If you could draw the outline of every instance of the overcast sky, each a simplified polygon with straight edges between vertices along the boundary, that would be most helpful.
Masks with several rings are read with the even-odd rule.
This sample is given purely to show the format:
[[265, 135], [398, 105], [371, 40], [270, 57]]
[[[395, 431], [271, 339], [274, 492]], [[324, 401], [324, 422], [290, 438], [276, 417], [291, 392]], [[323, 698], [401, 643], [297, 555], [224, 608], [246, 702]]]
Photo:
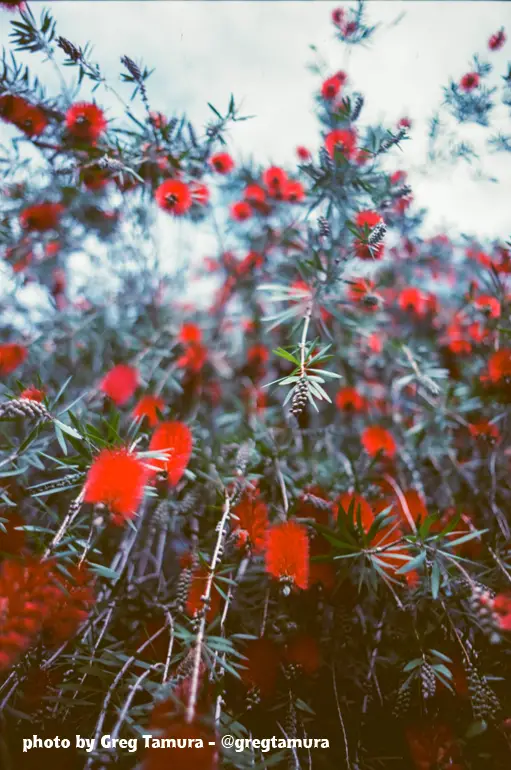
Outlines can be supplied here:
[[[170, 115], [184, 111], [200, 126], [210, 119], [207, 101], [224, 110], [232, 93], [254, 119], [234, 126], [228, 138], [233, 154], [246, 158], [253, 156], [263, 163], [295, 163], [295, 145], [302, 144], [314, 149], [320, 145], [319, 126], [314, 116], [312, 94], [321, 82], [305, 68], [314, 58], [310, 45], [316, 45], [333, 72], [341, 68], [347, 70], [351, 85], [367, 97], [362, 121], [385, 120], [391, 129], [403, 114], [413, 119], [412, 141], [406, 143], [404, 154], [396, 153], [396, 168], [419, 165], [424, 159], [424, 136], [429, 118], [442, 100], [442, 85], [468, 71], [473, 52], [486, 53], [501, 75], [511, 57], [511, 41], [498, 53], [487, 52], [487, 38], [503, 25], [511, 35], [511, 4], [506, 2], [447, 2], [372, 0], [367, 3], [370, 22], [382, 24], [369, 48], [350, 50], [335, 40], [330, 14], [339, 3], [310, 0], [303, 2], [210, 2], [167, 0], [142, 2], [61, 0], [47, 3], [31, 3], [34, 10], [48, 5], [57, 19], [59, 33], [82, 46], [89, 40], [94, 43], [94, 56], [112, 78], [118, 77], [120, 56], [126, 54], [156, 69], [148, 84], [152, 108]], [[510, 237], [511, 157], [500, 155], [487, 158], [486, 168], [501, 177], [500, 185], [472, 181], [464, 167], [425, 178], [415, 173], [411, 179], [417, 202], [430, 208], [428, 229], [447, 229], [451, 226], [486, 237]], [[503, 109], [499, 113], [499, 129], [511, 134], [509, 117]], [[0, 19], [2, 43], [7, 39], [9, 14], [3, 12]], [[462, 135], [480, 142], [484, 129], [466, 129]], [[108, 100], [100, 88], [96, 93], [97, 102], [107, 106]]]

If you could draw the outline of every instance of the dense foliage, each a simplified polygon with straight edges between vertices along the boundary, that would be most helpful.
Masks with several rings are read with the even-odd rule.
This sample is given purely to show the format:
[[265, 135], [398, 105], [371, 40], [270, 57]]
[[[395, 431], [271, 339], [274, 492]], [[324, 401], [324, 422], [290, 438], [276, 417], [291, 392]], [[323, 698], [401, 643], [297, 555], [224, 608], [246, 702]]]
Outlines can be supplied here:
[[[364, 98], [353, 89], [351, 72], [321, 72], [315, 99], [323, 146], [317, 155], [299, 146], [295, 168], [243, 166], [228, 152], [228, 128], [241, 117], [233, 98], [200, 132], [183, 117], [154, 111], [148, 84], [151, 71], [126, 54], [120, 78], [132, 88], [129, 104], [105, 76], [87, 44], [60, 36], [51, 12], [7, 1], [13, 49], [2, 57], [0, 113], [11, 134], [0, 155], [3, 303], [0, 314], [0, 660], [1, 764], [8, 770], [52, 764], [61, 768], [331, 768], [366, 770], [381, 768], [509, 768], [511, 760], [510, 646], [511, 602], [509, 404], [511, 400], [511, 245], [444, 233], [426, 239], [398, 149], [414, 129], [407, 117], [391, 127], [364, 123]], [[485, 52], [445, 90], [445, 100], [431, 124], [429, 162], [471, 160], [476, 150], [455, 137], [461, 122], [482, 127], [489, 151], [509, 152], [511, 137], [492, 131], [494, 110], [509, 110], [511, 77], [500, 59], [505, 30], [489, 30]], [[159, 254], [154, 222], [160, 217], [181, 218], [197, 229], [214, 217], [219, 251], [205, 258], [187, 296], [183, 254], [173, 274]], [[138, 739], [152, 731], [158, 736], [204, 740], [204, 749], [114, 748], [77, 749], [74, 736]], [[365, 45], [377, 31], [361, 5], [333, 12], [333, 30], [342, 45]], [[277, 739], [271, 750], [219, 746], [224, 735]], [[71, 748], [22, 750], [22, 738], [71, 738]], [[61, 90], [52, 94], [34, 73], [43, 61], [58, 73]], [[31, 52], [35, 68], [20, 63], [18, 51]], [[283, 738], [297, 739], [292, 749], [278, 746]]]

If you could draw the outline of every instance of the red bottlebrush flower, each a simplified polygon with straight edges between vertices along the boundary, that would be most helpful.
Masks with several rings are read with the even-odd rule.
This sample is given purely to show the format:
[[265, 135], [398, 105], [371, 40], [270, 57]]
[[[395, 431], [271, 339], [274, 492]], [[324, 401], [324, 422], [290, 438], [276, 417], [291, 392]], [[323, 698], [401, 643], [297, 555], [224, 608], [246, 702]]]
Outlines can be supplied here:
[[252, 216], [252, 208], [248, 202], [244, 201], [239, 201], [232, 204], [230, 208], [230, 211], [232, 218], [238, 221], [244, 221], [248, 219]]
[[391, 176], [390, 177], [391, 184], [395, 185], [404, 183], [407, 177], [407, 173], [406, 172], [401, 170], [396, 170], [398, 171], [393, 172]]
[[92, 167], [85, 168], [80, 171], [80, 179], [84, 185], [88, 190], [95, 191], [103, 189], [108, 183], [110, 179], [110, 174], [108, 170], [100, 168], [96, 166], [90, 166]]
[[372, 426], [364, 429], [361, 440], [365, 450], [371, 456], [376, 456], [381, 451], [387, 458], [393, 458], [396, 452], [396, 445], [393, 437], [387, 430], [379, 426]]
[[303, 201], [305, 194], [304, 189], [302, 185], [299, 181], [289, 181], [284, 187], [283, 193], [284, 199], [291, 203], [297, 203]]
[[491, 356], [488, 362], [488, 376], [490, 381], [495, 384], [507, 380], [511, 379], [511, 349], [507, 348], [502, 348]]
[[285, 659], [287, 663], [301, 668], [307, 676], [311, 676], [317, 673], [322, 664], [320, 648], [318, 641], [316, 638], [307, 634], [299, 634], [290, 641], [285, 651]]
[[210, 161], [211, 165], [216, 172], [220, 174], [228, 174], [234, 167], [234, 162], [231, 156], [227, 153], [217, 153], [211, 157]]
[[191, 196], [193, 202], [201, 206], [206, 206], [209, 202], [210, 196], [210, 192], [208, 187], [204, 184], [196, 181], [192, 181], [189, 186]]
[[342, 85], [340, 81], [337, 77], [333, 76], [324, 81], [321, 88], [321, 94], [324, 100], [330, 101], [334, 99], [338, 94], [340, 90]]
[[65, 208], [61, 204], [45, 202], [27, 208], [22, 211], [19, 218], [22, 228], [27, 230], [43, 232], [49, 230], [57, 228], [61, 216]]
[[501, 314], [501, 306], [499, 301], [497, 298], [487, 295], [481, 295], [474, 299], [474, 306], [478, 309], [487, 314], [492, 318], [499, 318]]
[[191, 323], [186, 323], [182, 325], [182, 326], [178, 337], [179, 341], [185, 344], [191, 343], [196, 344], [201, 343], [202, 339], [202, 331], [198, 325]]
[[460, 87], [463, 91], [468, 92], [473, 90], [478, 87], [480, 80], [479, 74], [475, 72], [471, 72], [465, 74], [460, 81]]
[[[188, 593], [186, 605], [186, 612], [189, 617], [194, 617], [204, 606], [201, 598], [204, 594], [208, 580], [209, 572], [206, 568], [201, 567], [194, 571]], [[206, 617], [207, 621], [210, 622], [219, 614], [222, 598], [213, 582], [211, 589], [210, 596], [210, 602]]]
[[370, 313], [375, 312], [380, 308], [381, 296], [375, 294], [375, 285], [373, 281], [362, 278], [355, 280], [348, 286], [347, 293], [348, 298], [353, 302], [362, 306], [363, 310]]
[[263, 698], [271, 697], [275, 692], [280, 667], [281, 657], [280, 649], [271, 640], [264, 638], [247, 641], [243, 652], [246, 658], [242, 663], [244, 667], [240, 672], [241, 680], [248, 689], [257, 688]]
[[382, 223], [382, 218], [377, 212], [370, 210], [365, 210], [358, 212], [355, 218], [356, 225], [360, 228], [364, 228], [366, 226], [370, 229], [372, 229], [378, 224]]
[[370, 528], [374, 519], [374, 514], [370, 505], [361, 495], [353, 492], [346, 492], [340, 496], [338, 502], [347, 515], [352, 508], [353, 512], [353, 523], [357, 524], [359, 516], [363, 531], [367, 532]]
[[[316, 485], [306, 488], [303, 492], [298, 501], [296, 514], [298, 518], [304, 518], [311, 519], [324, 526], [328, 526], [330, 517], [330, 513], [334, 512], [334, 504], [330, 502], [328, 496], [321, 487]], [[310, 497], [317, 498], [329, 504], [330, 512], [322, 506], [320, 509]]]
[[[417, 491], [412, 488], [403, 492], [402, 497], [396, 494], [397, 506], [397, 511], [403, 525], [407, 528], [411, 528], [411, 520], [417, 524], [424, 521], [428, 517], [428, 512], [424, 501]], [[390, 485], [392, 492], [395, 492], [394, 488]]]
[[343, 410], [357, 412], [362, 412], [366, 410], [368, 405], [366, 399], [361, 395], [359, 393], [356, 388], [350, 387], [341, 388], [336, 395], [335, 402], [338, 408]]
[[26, 559], [22, 561], [7, 560], [2, 563], [0, 570], [0, 670], [4, 670], [13, 665], [20, 656], [36, 641], [42, 630], [44, 623], [62, 596], [53, 579], [51, 563], [47, 562], [42, 563], [31, 559]]
[[22, 391], [20, 395], [20, 399], [25, 399], [35, 401], [40, 403], [44, 400], [45, 396], [45, 391], [32, 386]]
[[407, 129], [412, 127], [412, 122], [409, 118], [405, 116], [400, 119], [397, 124], [398, 128], [403, 128]]
[[137, 369], [128, 365], [120, 364], [109, 371], [102, 380], [100, 384], [100, 390], [118, 406], [124, 405], [133, 395], [139, 383], [139, 374]]
[[266, 560], [266, 571], [278, 580], [289, 581], [297, 587], [306, 590], [308, 586], [309, 568], [309, 545], [307, 529], [303, 526], [291, 520], [273, 526], [268, 530], [267, 537]]
[[504, 631], [511, 631], [511, 596], [503, 594], [497, 594], [492, 602], [492, 607], [497, 619], [497, 624], [500, 629]]
[[487, 421], [480, 421], [480, 422], [469, 424], [468, 427], [471, 436], [475, 438], [484, 438], [491, 441], [499, 439], [500, 434], [497, 426]]
[[336, 150], [349, 159], [352, 157], [356, 149], [356, 144], [357, 136], [355, 130], [345, 129], [335, 129], [327, 134], [325, 138], [325, 146], [330, 156], [334, 158]]
[[156, 189], [155, 198], [158, 205], [164, 210], [176, 216], [180, 216], [186, 213], [192, 207], [192, 195], [189, 186], [182, 181], [170, 179], [165, 181]]
[[4, 8], [9, 11], [23, 10], [25, 6], [25, 0], [0, 0], [0, 6]]
[[271, 166], [263, 172], [262, 178], [263, 182], [269, 190], [274, 191], [282, 189], [288, 181], [287, 173], [281, 168], [277, 166]]
[[254, 184], [246, 186], [244, 193], [244, 198], [247, 202], [255, 207], [261, 204], [265, 204], [266, 200], [266, 192], [261, 186]]
[[15, 343], [7, 343], [3, 344], [0, 344], [0, 376], [5, 376], [11, 373], [21, 365], [26, 360], [28, 353], [27, 348]]
[[52, 645], [60, 644], [74, 636], [82, 624], [87, 618], [95, 600], [93, 585], [94, 580], [92, 574], [85, 567], [68, 568], [72, 579], [58, 577], [59, 581], [63, 585], [64, 591], [61, 601], [57, 604], [45, 622], [43, 630], [46, 643]]
[[185, 353], [176, 360], [176, 365], [180, 368], [186, 369], [191, 372], [195, 373], [199, 373], [202, 369], [207, 360], [208, 354], [207, 348], [199, 342], [191, 342], [186, 345]]
[[309, 150], [305, 147], [300, 145], [296, 149], [296, 153], [299, 159], [303, 161], [307, 161], [311, 159], [311, 154]]
[[126, 448], [118, 449], [103, 449], [94, 460], [88, 472], [86, 480], [84, 501], [93, 504], [102, 504], [108, 507], [112, 515], [113, 522], [120, 525], [125, 521], [134, 517], [143, 498], [144, 488], [149, 476], [149, 470], [140, 459]]
[[103, 112], [95, 103], [79, 102], [71, 106], [66, 113], [66, 125], [68, 133], [75, 138], [86, 142], [95, 143], [103, 133], [108, 125]]
[[406, 736], [412, 761], [416, 770], [431, 770], [442, 767], [452, 770], [462, 770], [461, 764], [454, 764], [460, 758], [459, 750], [451, 731], [447, 725], [435, 723], [424, 723], [414, 727], [409, 727], [406, 731]]
[[[383, 257], [385, 248], [384, 243], [380, 241], [373, 246], [370, 246], [365, 239], [355, 239], [355, 250], [358, 257], [362, 259], [380, 259]], [[382, 223], [383, 219], [377, 212], [370, 210], [364, 210], [357, 213], [355, 220], [357, 226], [362, 229], [368, 228], [371, 231], [378, 225]]]
[[383, 348], [383, 340], [381, 335], [374, 331], [367, 339], [367, 343], [369, 348], [373, 353], [377, 354], [382, 352]]
[[268, 526], [268, 510], [266, 504], [260, 500], [256, 495], [248, 495], [247, 493], [233, 511], [234, 520], [233, 529], [233, 534], [236, 538], [236, 545], [241, 548], [248, 544], [249, 548], [256, 553], [260, 553], [264, 551], [266, 540], [266, 533]]
[[336, 26], [340, 26], [343, 23], [345, 14], [345, 10], [341, 7], [340, 7], [333, 10], [331, 16], [333, 22]]
[[28, 136], [39, 136], [44, 130], [48, 123], [45, 113], [42, 109], [29, 103], [21, 97], [14, 95], [7, 94], [0, 97], [0, 117], [7, 122], [14, 124]]
[[149, 450], [161, 452], [166, 455], [166, 460], [151, 460], [151, 465], [167, 473], [169, 486], [176, 486], [182, 477], [191, 457], [193, 442], [191, 431], [186, 424], [178, 421], [161, 423], [154, 432], [150, 441]]
[[355, 156], [355, 161], [358, 165], [362, 166], [370, 160], [371, 156], [371, 154], [366, 150], [358, 150]]
[[159, 397], [151, 395], [146, 395], [141, 398], [135, 407], [132, 413], [133, 418], [138, 419], [147, 419], [149, 425], [154, 428], [158, 423], [158, 411], [162, 413], [165, 408], [165, 403], [163, 399]]
[[421, 317], [427, 314], [428, 308], [428, 298], [422, 291], [416, 288], [411, 287], [401, 290], [398, 299], [398, 303], [400, 308], [405, 311], [410, 311]]
[[492, 35], [489, 39], [488, 44], [488, 48], [493, 51], [498, 50], [503, 47], [503, 46], [506, 41], [506, 35], [503, 28], [497, 32]]

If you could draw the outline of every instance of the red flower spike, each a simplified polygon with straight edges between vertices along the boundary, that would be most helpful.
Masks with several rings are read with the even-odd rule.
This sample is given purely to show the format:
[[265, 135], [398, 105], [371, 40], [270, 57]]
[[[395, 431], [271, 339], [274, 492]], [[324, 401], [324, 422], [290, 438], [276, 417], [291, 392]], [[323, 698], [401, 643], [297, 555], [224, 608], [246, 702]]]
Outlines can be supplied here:
[[206, 206], [209, 202], [210, 196], [210, 192], [208, 187], [204, 184], [196, 181], [191, 181], [189, 187], [192, 201], [198, 205], [202, 206]]
[[266, 571], [277, 580], [284, 580], [288, 579], [298, 588], [306, 590], [308, 586], [309, 570], [309, 544], [307, 528], [291, 520], [272, 526], [268, 531], [267, 536], [266, 559]]
[[468, 92], [472, 91], [479, 86], [480, 78], [477, 72], [471, 72], [465, 74], [460, 81], [460, 87], [463, 91]]
[[252, 216], [252, 209], [250, 205], [245, 201], [239, 201], [232, 204], [230, 208], [230, 211], [232, 218], [238, 221], [244, 221], [248, 219]]
[[234, 166], [234, 162], [231, 156], [227, 153], [217, 153], [210, 158], [210, 163], [213, 169], [218, 173], [224, 175], [229, 173], [233, 170]]
[[307, 634], [299, 634], [292, 639], [287, 646], [285, 653], [285, 658], [288, 663], [300, 667], [306, 675], [311, 676], [317, 673], [322, 664], [320, 648], [318, 641], [316, 638]]
[[0, 6], [4, 8], [9, 11], [23, 10], [25, 6], [25, 0], [0, 0]]
[[128, 365], [123, 364], [119, 364], [107, 373], [100, 384], [100, 390], [113, 401], [116, 405], [121, 406], [125, 404], [133, 395], [139, 383], [139, 374], [137, 369]]
[[240, 673], [242, 681], [248, 689], [256, 687], [264, 699], [270, 697], [275, 693], [281, 658], [280, 650], [275, 643], [265, 637], [248, 641], [243, 652], [247, 660], [241, 661], [244, 668]]
[[488, 361], [488, 376], [490, 381], [496, 384], [508, 379], [511, 378], [511, 349], [507, 348], [502, 348], [493, 354]]
[[156, 189], [155, 196], [156, 201], [159, 207], [173, 215], [180, 216], [186, 213], [192, 207], [192, 195], [189, 186], [182, 181], [170, 179], [164, 182]]
[[333, 76], [324, 81], [321, 88], [321, 94], [323, 98], [328, 101], [335, 99], [339, 92], [341, 88], [341, 83], [339, 79], [335, 76]]
[[45, 391], [32, 386], [22, 391], [20, 395], [20, 399], [25, 399], [35, 401], [40, 403], [44, 400], [45, 396]]
[[396, 452], [396, 445], [393, 437], [387, 430], [379, 426], [372, 426], [367, 428], [363, 431], [361, 440], [365, 450], [371, 456], [376, 456], [381, 451], [387, 458], [393, 458]]
[[15, 370], [26, 360], [28, 353], [26, 348], [16, 343], [7, 343], [3, 344], [0, 344], [0, 376], [5, 376], [11, 373]]
[[[203, 605], [201, 598], [205, 593], [209, 573], [207, 569], [201, 567], [194, 571], [189, 590], [186, 603], [186, 612], [189, 617], [193, 617], [202, 609]], [[210, 602], [206, 617], [207, 622], [211, 622], [219, 613], [221, 607], [222, 597], [213, 583], [211, 590], [210, 597]]]
[[43, 232], [57, 228], [64, 208], [61, 204], [45, 202], [24, 209], [20, 214], [19, 219], [21, 227], [26, 230], [32, 231]]
[[256, 553], [260, 553], [264, 551], [266, 540], [266, 534], [268, 526], [268, 510], [266, 504], [253, 495], [246, 494], [235, 508], [233, 512], [233, 535], [236, 539], [236, 544], [238, 548], [242, 548], [247, 544]]
[[202, 342], [202, 331], [198, 325], [191, 323], [186, 323], [182, 325], [182, 326], [178, 337], [179, 341], [186, 344], [189, 343], [194, 343], [196, 344]]
[[358, 518], [360, 518], [361, 525], [364, 532], [368, 532], [374, 520], [374, 514], [371, 507], [364, 497], [354, 492], [346, 492], [341, 495], [338, 501], [342, 508], [347, 514], [352, 508], [353, 512], [353, 524], [357, 526]]
[[180, 481], [189, 462], [192, 453], [193, 441], [191, 432], [187, 425], [181, 422], [164, 422], [158, 426], [152, 436], [149, 446], [149, 451], [159, 451], [167, 455], [167, 460], [151, 460], [151, 465], [167, 473], [169, 486], [175, 486]]
[[330, 156], [334, 158], [335, 152], [339, 152], [342, 154], [348, 159], [352, 158], [356, 149], [356, 144], [357, 136], [355, 131], [350, 129], [335, 129], [327, 134], [325, 138], [325, 146]]
[[506, 35], [503, 28], [491, 36], [488, 42], [488, 48], [493, 51], [498, 50], [503, 47], [506, 41]]
[[246, 186], [244, 193], [244, 198], [247, 202], [255, 207], [261, 204], [265, 204], [266, 198], [266, 192], [263, 188], [255, 184]]
[[262, 178], [264, 183], [269, 190], [274, 190], [282, 189], [288, 181], [287, 173], [281, 168], [277, 166], [271, 166], [263, 172]]
[[301, 183], [297, 181], [290, 181], [284, 186], [283, 191], [283, 195], [285, 200], [291, 203], [297, 203], [302, 202], [305, 196], [305, 192], [303, 187]]
[[103, 112], [96, 104], [84, 102], [79, 102], [71, 106], [66, 113], [66, 125], [68, 133], [75, 138], [86, 142], [95, 143], [103, 133], [108, 125]]
[[307, 161], [311, 159], [311, 154], [309, 150], [305, 147], [303, 146], [298, 146], [296, 149], [296, 153], [298, 158], [303, 161]]
[[151, 427], [155, 427], [158, 423], [159, 418], [157, 412], [162, 412], [165, 408], [165, 403], [163, 399], [159, 397], [150, 395], [146, 395], [141, 398], [133, 410], [132, 415], [135, 419], [145, 418]]
[[363, 412], [367, 410], [368, 406], [367, 400], [358, 392], [356, 388], [350, 387], [346, 387], [341, 389], [340, 389], [336, 395], [335, 402], [338, 408], [350, 412]]
[[102, 450], [92, 463], [86, 478], [84, 502], [96, 504], [104, 504], [111, 510], [113, 523], [121, 525], [127, 520], [134, 517], [143, 498], [144, 488], [149, 476], [149, 470], [140, 459], [125, 448]]

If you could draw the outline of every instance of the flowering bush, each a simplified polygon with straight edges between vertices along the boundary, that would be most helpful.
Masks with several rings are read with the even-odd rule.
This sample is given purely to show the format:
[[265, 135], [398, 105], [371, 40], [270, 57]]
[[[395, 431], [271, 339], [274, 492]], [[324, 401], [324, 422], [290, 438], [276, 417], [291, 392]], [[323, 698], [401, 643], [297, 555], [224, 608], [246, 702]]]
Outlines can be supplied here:
[[[211, 104], [212, 122], [200, 132], [185, 118], [154, 111], [147, 84], [151, 73], [143, 64], [123, 55], [122, 77], [145, 114], [106, 109], [116, 91], [93, 58], [91, 48], [60, 36], [49, 10], [37, 17], [24, 2], [2, 2], [11, 12], [13, 47], [51, 61], [62, 75], [62, 92], [49, 94], [14, 52], [2, 58], [0, 116], [13, 133], [1, 165], [3, 192], [0, 234], [6, 283], [0, 345], [0, 712], [0, 754], [9, 768], [36, 767], [51, 761], [51, 750], [22, 753], [22, 737], [79, 734], [97, 739], [91, 751], [58, 751], [59, 768], [301, 768], [509, 768], [511, 759], [510, 722], [511, 555], [510, 550], [511, 244], [443, 233], [426, 239], [405, 170], [396, 168], [399, 146], [414, 128], [410, 117], [391, 128], [363, 123], [364, 102], [349, 71], [322, 73], [315, 96], [322, 144], [318, 154], [300, 145], [295, 167], [243, 165], [227, 147], [227, 127], [242, 118], [232, 98], [224, 114]], [[216, 207], [219, 252], [205, 259], [189, 302], [182, 272], [169, 276], [155, 250], [154, 219], [179, 218], [198, 229]], [[443, 109], [455, 122], [490, 127], [496, 99], [509, 108], [510, 75], [489, 87], [492, 66], [475, 57], [473, 65], [446, 88]], [[132, 754], [100, 746], [100, 735], [129, 738], [151, 733], [167, 738], [204, 740], [205, 750], [143, 748]], [[360, 3], [332, 14], [333, 33], [343, 46], [362, 44], [376, 33]], [[294, 748], [237, 750], [219, 745], [223, 734], [296, 740]], [[70, 90], [62, 74], [63, 64], [92, 87], [93, 99]], [[481, 42], [496, 60], [507, 39], [503, 28]], [[37, 308], [20, 300], [27, 285], [38, 290]], [[87, 263], [88, 281], [73, 264], [77, 251]], [[509, 152], [510, 138], [502, 135], [490, 145]], [[314, 737], [330, 744], [307, 751]], [[443, 139], [438, 121], [433, 142]]]

